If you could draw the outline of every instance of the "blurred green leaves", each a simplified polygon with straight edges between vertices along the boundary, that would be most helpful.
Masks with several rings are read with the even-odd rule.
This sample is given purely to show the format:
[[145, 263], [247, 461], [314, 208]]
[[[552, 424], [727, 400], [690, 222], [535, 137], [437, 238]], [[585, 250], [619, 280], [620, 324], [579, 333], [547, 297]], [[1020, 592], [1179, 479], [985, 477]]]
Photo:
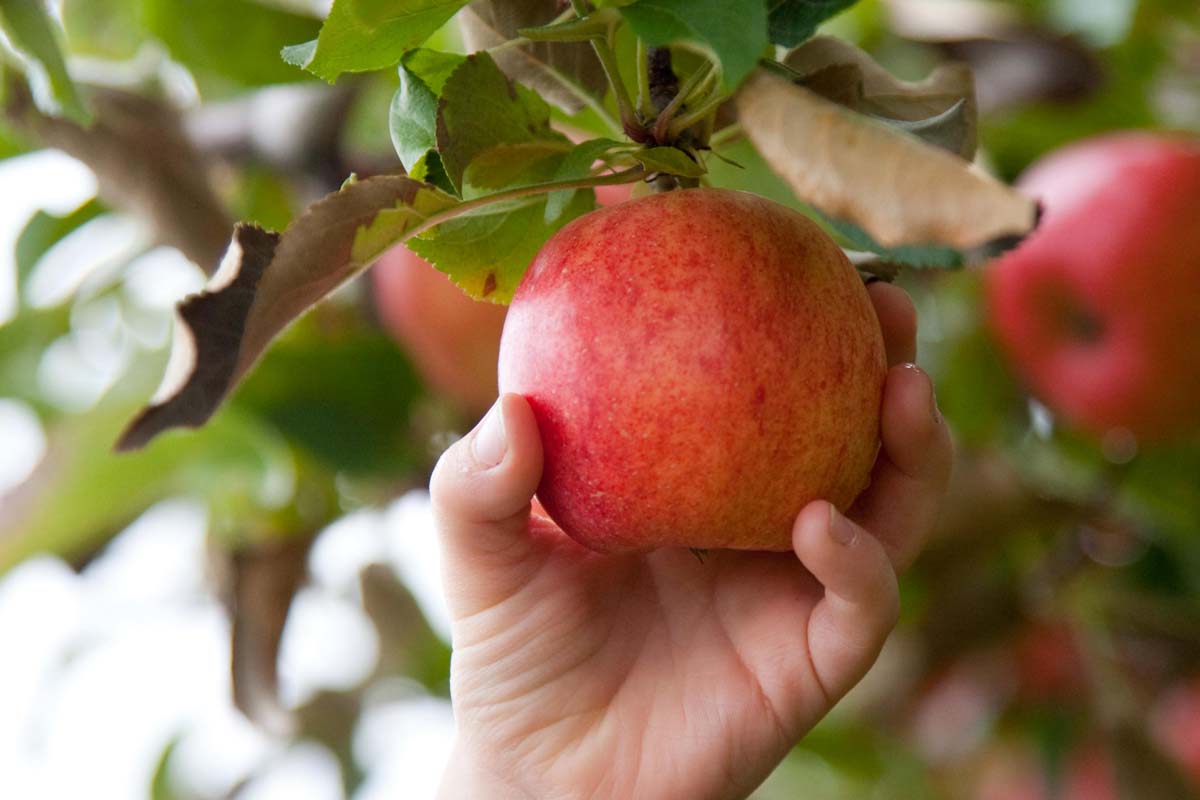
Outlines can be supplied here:
[[80, 124], [88, 124], [91, 116], [70, 75], [60, 46], [61, 32], [57, 23], [51, 17], [43, 0], [3, 0], [0, 4], [0, 24], [9, 40], [27, 59], [34, 99], [45, 113], [66, 118]]
[[142, 18], [148, 32], [164, 44], [172, 57], [186, 66], [201, 79], [208, 77], [225, 80], [238, 88], [292, 82], [305, 79], [305, 74], [277, 58], [265, 57], [265, 53], [277, 53], [289, 43], [315, 36], [320, 26], [317, 20], [250, 0], [142, 0]]

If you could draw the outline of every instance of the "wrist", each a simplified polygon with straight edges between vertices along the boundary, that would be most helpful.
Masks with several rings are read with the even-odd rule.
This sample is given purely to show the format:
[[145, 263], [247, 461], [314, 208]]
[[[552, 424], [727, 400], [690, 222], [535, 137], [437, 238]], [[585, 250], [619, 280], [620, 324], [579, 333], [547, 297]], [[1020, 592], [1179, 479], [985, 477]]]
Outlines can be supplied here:
[[491, 800], [533, 800], [533, 796], [518, 784], [514, 776], [506, 774], [503, 770], [488, 765], [486, 761], [468, 752], [461, 742], [456, 743], [444, 770], [438, 792], [438, 800], [460, 800], [464, 798], [487, 798]]

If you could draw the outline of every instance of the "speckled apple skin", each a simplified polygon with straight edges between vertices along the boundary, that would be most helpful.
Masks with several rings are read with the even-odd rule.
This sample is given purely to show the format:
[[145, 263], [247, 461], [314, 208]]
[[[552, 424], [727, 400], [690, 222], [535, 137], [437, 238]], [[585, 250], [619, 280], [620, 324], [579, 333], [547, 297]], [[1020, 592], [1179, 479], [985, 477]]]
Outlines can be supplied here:
[[887, 363], [880, 328], [861, 280], [840, 249], [812, 221], [772, 201], [746, 193], [705, 188], [661, 193], [588, 214], [565, 227], [542, 248], [516, 292], [503, 331], [499, 362], [499, 389], [525, 395], [536, 417], [544, 448], [544, 473], [536, 495], [567, 535], [598, 552], [620, 552], [672, 547], [790, 550], [792, 523], [805, 504], [822, 497], [844, 510], [867, 485], [878, 447], [879, 412]]

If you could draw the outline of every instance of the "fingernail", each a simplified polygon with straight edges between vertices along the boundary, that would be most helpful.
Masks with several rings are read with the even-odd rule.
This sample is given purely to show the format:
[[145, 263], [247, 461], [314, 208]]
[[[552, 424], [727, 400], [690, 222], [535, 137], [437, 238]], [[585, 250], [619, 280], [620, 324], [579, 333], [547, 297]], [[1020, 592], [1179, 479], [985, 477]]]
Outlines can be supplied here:
[[829, 503], [829, 534], [831, 539], [839, 545], [846, 546], [852, 544], [857, 534], [857, 529], [833, 505]]
[[901, 365], [904, 368], [922, 375], [925, 381], [928, 394], [928, 405], [930, 415], [935, 425], [942, 425], [942, 417], [937, 404], [932, 378], [916, 364], [907, 362]]
[[480, 423], [472, 442], [472, 452], [477, 463], [486, 468], [494, 467], [502, 461], [507, 451], [507, 440], [501, 404], [503, 400], [498, 400]]
[[935, 426], [940, 426], [942, 423], [942, 416], [938, 407], [935, 389], [931, 378], [927, 375], [929, 399], [929, 409], [932, 420]]

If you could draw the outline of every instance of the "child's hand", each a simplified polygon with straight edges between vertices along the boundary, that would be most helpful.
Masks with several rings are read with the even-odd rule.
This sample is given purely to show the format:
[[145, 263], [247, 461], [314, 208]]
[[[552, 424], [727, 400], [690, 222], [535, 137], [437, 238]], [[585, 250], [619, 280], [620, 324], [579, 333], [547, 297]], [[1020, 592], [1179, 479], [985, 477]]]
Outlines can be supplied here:
[[580, 547], [530, 507], [543, 462], [535, 419], [521, 396], [505, 395], [478, 427], [444, 454], [432, 479], [432, 496], [443, 549], [446, 589], [453, 621], [452, 693], [459, 734], [442, 786], [446, 798], [722, 798], [747, 796], [793, 746], [869, 669], [897, 618], [896, 574], [913, 560], [934, 520], [949, 474], [953, 452], [948, 432], [936, 410], [929, 378], [910, 363], [915, 357], [915, 315], [909, 299], [898, 288], [877, 283], [869, 289], [885, 335], [890, 364], [883, 402], [881, 451], [870, 486], [845, 518], [824, 502], [813, 502], [800, 513], [793, 532], [794, 554], [712, 551], [701, 562], [687, 550], [662, 550], [645, 555], [603, 556]]

